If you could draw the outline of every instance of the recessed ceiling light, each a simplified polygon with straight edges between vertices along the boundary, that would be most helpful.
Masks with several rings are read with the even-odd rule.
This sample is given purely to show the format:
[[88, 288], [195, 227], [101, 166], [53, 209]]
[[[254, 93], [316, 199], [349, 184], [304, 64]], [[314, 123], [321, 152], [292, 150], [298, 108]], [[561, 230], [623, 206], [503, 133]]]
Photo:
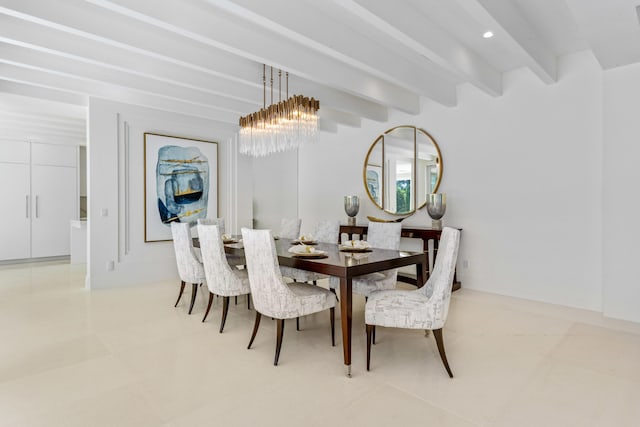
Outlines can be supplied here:
[[483, 38], [487, 39], [493, 37], [494, 33], [490, 31], [486, 31], [483, 35]]

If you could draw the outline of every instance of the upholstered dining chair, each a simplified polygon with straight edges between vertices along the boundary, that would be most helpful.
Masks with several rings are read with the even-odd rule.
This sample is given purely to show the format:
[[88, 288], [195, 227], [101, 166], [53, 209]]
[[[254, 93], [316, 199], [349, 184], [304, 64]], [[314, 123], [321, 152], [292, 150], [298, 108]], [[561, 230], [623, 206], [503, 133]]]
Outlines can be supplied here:
[[[338, 242], [340, 225], [339, 221], [331, 220], [320, 220], [317, 225], [313, 237], [315, 241], [323, 243], [330, 243], [334, 244]], [[295, 281], [312, 282], [316, 285], [317, 280], [330, 277], [322, 274], [294, 268], [286, 266], [281, 266], [280, 270], [283, 276], [293, 279]]]
[[297, 219], [283, 218], [281, 221], [281, 225], [280, 230], [277, 236], [282, 238], [289, 239], [297, 239], [300, 235], [301, 219]]
[[376, 326], [390, 327], [411, 329], [432, 330], [434, 335], [441, 359], [449, 376], [453, 376], [446, 357], [442, 333], [442, 329], [447, 318], [450, 302], [453, 280], [459, 245], [460, 231], [446, 226], [441, 235], [433, 273], [423, 287], [415, 290], [384, 290], [372, 293], [369, 297], [365, 307], [365, 319], [367, 338], [367, 370], [370, 370], [370, 357], [372, 341]]
[[192, 283], [192, 290], [191, 301], [188, 314], [191, 314], [195, 302], [198, 285], [206, 281], [203, 265], [196, 254], [193, 246], [189, 223], [172, 222], [171, 227], [178, 271], [181, 281], [181, 286], [178, 298], [174, 306], [177, 306], [183, 293], [186, 283]]
[[[197, 225], [218, 225], [220, 230], [220, 235], [225, 234], [225, 223], [224, 218], [202, 218], [197, 220]], [[229, 254], [225, 254], [229, 265], [234, 266], [241, 266], [245, 265], [245, 261], [243, 256], [239, 255]]]
[[[402, 223], [394, 223], [370, 222], [368, 226], [367, 241], [372, 248], [398, 250], [400, 246]], [[373, 292], [385, 289], [395, 289], [397, 280], [398, 269], [385, 270], [387, 271], [359, 276], [353, 279], [352, 284], [352, 292], [367, 297]], [[329, 283], [331, 289], [335, 289], [339, 288], [339, 279], [335, 277], [331, 277]]]
[[240, 270], [232, 268], [229, 264], [225, 255], [222, 237], [221, 227], [218, 225], [208, 225], [198, 224], [198, 230], [206, 280], [209, 291], [209, 299], [207, 308], [204, 316], [202, 320], [204, 322], [208, 315], [212, 304], [214, 295], [223, 296], [223, 306], [221, 323], [219, 332], [222, 334], [227, 316], [229, 304], [229, 299], [231, 296], [246, 295], [250, 294], [249, 280], [247, 270]]
[[335, 311], [336, 299], [335, 295], [325, 289], [305, 283], [285, 283], [280, 272], [274, 239], [270, 230], [251, 230], [243, 227], [242, 233], [249, 276], [249, 281], [256, 314], [253, 332], [247, 348], [250, 348], [256, 336], [262, 315], [270, 316], [277, 319], [277, 332], [274, 365], [277, 366], [281, 349], [285, 320], [299, 317], [329, 309], [330, 313], [331, 335], [332, 345], [335, 345]]

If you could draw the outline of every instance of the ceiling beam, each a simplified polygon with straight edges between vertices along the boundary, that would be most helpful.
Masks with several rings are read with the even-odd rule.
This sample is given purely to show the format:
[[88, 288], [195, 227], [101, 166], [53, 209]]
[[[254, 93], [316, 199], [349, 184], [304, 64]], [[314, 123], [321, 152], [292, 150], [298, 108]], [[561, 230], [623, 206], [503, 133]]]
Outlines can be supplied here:
[[76, 139], [81, 139], [86, 137], [86, 132], [83, 128], [78, 131], [74, 131], [38, 124], [37, 122], [25, 123], [16, 122], [11, 120], [5, 120], [0, 117], [0, 127], [26, 132], [31, 132], [44, 134], [48, 134]]
[[61, 135], [57, 135], [47, 132], [33, 131], [21, 129], [14, 129], [2, 127], [0, 130], [0, 139], [4, 138], [5, 139], [17, 140], [34, 142], [57, 143], [72, 145], [86, 145], [87, 140], [86, 136], [79, 138], [71, 136]]
[[638, 23], [639, 15], [638, 6], [639, 2], [634, 0], [610, 0], [602, 1], [566, 0], [566, 3], [579, 27], [586, 38], [596, 58], [604, 69], [609, 69], [634, 63], [640, 62], [640, 51], [638, 44], [640, 29]]
[[338, 8], [330, 2], [275, 0], [266, 1], [258, 0], [232, 0], [230, 1], [210, 1], [210, 3], [254, 24], [295, 42], [309, 50], [314, 51], [416, 93], [449, 105], [455, 104], [455, 83], [433, 71], [433, 64], [426, 62], [412, 61], [401, 55], [394, 49], [383, 44], [373, 43], [368, 35], [354, 30], [351, 22], [358, 19], [340, 9], [341, 19], [335, 19], [329, 12], [329, 8]]
[[47, 88], [53, 88], [123, 103], [147, 107], [165, 111], [171, 111], [203, 118], [217, 122], [225, 127], [237, 129], [238, 118], [237, 114], [224, 111], [205, 106], [145, 93], [134, 93], [122, 90], [117, 86], [101, 82], [93, 81], [50, 71], [28, 68], [0, 62], [0, 79]]
[[8, 81], [0, 79], [0, 92], [40, 99], [79, 106], [88, 106], [88, 99], [85, 95], [77, 93], [69, 92], [51, 88], [40, 87], [13, 81]]
[[13, 108], [13, 105], [3, 105], [0, 102], [0, 117], [2, 118], [25, 122], [36, 121], [54, 126], [73, 128], [83, 128], [86, 124], [86, 119], [78, 119], [64, 116], [54, 115], [42, 112], [26, 112], [10, 109], [7, 108]]
[[255, 109], [259, 107], [257, 103], [252, 103], [218, 95], [203, 88], [197, 89], [188, 86], [160, 80], [147, 76], [146, 77], [116, 69], [106, 68], [97, 64], [80, 61], [74, 58], [65, 58], [45, 52], [29, 49], [0, 42], [0, 62], [8, 63], [38, 69], [49, 70], [53, 72], [95, 81], [108, 83], [119, 87], [123, 90], [146, 93], [206, 106], [224, 111], [233, 113], [237, 118], [245, 111]]
[[338, 129], [338, 127], [337, 123], [329, 120], [319, 120], [318, 125], [318, 129], [323, 132], [336, 133], [337, 133]]
[[557, 59], [555, 54], [546, 46], [542, 42], [531, 25], [518, 10], [514, 2], [499, 0], [457, 0], [459, 5], [481, 23], [482, 23], [498, 37], [509, 40], [519, 48], [525, 56], [526, 64], [544, 83], [550, 84], [555, 82], [557, 78]]
[[[62, 28], [50, 22], [44, 23], [33, 17], [29, 17], [14, 12], [16, 16], [4, 15], [0, 27], [0, 41], [26, 47], [72, 59], [85, 61], [97, 65], [190, 86], [205, 88], [209, 91], [241, 100], [252, 102], [257, 106], [262, 104], [261, 66], [216, 49], [206, 55], [192, 43], [180, 48], [163, 34], [155, 38], [148, 32], [150, 40], [144, 39], [126, 44], [108, 39], [100, 39], [91, 34], [66, 27]], [[303, 93], [321, 100], [323, 105], [377, 121], [386, 121], [388, 114], [385, 106], [291, 75], [290, 86], [294, 93]], [[132, 31], [125, 23], [118, 26], [123, 32]], [[80, 17], [89, 20], [91, 16], [81, 12]], [[253, 107], [242, 112], [246, 114], [252, 111]], [[132, 22], [139, 28], [140, 22]], [[116, 15], [115, 18], [125, 19]]]
[[[261, 28], [249, 19], [250, 11], [243, 15], [238, 11], [234, 14], [226, 8], [233, 3], [218, 1], [208, 4], [196, 3], [186, 0], [179, 3], [166, 1], [162, 6], [142, 0], [113, 1], [101, 0], [89, 0], [95, 4], [134, 19], [214, 48], [220, 49], [258, 64], [266, 64], [289, 71], [298, 76], [321, 83], [411, 114], [419, 114], [420, 104], [418, 95], [397, 85], [357, 69], [343, 62], [317, 52], [266, 27]], [[112, 27], [110, 31], [120, 31], [120, 27]]]
[[[502, 74], [470, 49], [461, 43], [445, 30], [418, 10], [408, 11], [414, 13], [407, 13], [406, 8], [398, 8], [395, 3], [382, 1], [378, 2], [373, 2], [361, 0], [334, 0], [335, 3], [354, 16], [365, 21], [380, 32], [383, 37], [390, 37], [414, 52], [417, 57], [422, 57], [435, 64], [462, 81], [467, 81], [494, 97], [502, 94]], [[411, 7], [409, 2], [406, 7]]]
[[318, 116], [321, 121], [327, 121], [327, 120], [335, 122], [339, 124], [357, 128], [361, 127], [361, 119], [358, 117], [350, 114], [324, 107], [318, 110]]
[[14, 126], [23, 126], [25, 127], [32, 126], [44, 129], [55, 129], [61, 132], [65, 132], [75, 134], [81, 134], [85, 133], [86, 124], [84, 124], [77, 126], [67, 126], [40, 120], [36, 117], [30, 118], [29, 119], [12, 117], [4, 114], [0, 110], [0, 122]]

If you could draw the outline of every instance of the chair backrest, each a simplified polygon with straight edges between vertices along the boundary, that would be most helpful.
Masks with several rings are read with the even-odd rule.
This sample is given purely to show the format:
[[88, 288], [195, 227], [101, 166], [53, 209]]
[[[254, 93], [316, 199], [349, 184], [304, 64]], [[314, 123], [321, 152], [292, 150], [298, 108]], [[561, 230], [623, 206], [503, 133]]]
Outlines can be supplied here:
[[444, 227], [440, 238], [433, 272], [424, 286], [419, 291], [424, 293], [429, 299], [429, 304], [433, 309], [432, 315], [435, 322], [434, 330], [442, 326], [446, 320], [448, 313], [454, 275], [458, 254], [460, 235], [460, 231], [456, 229], [448, 227]]
[[282, 238], [291, 239], [295, 239], [299, 238], [300, 234], [301, 223], [301, 219], [293, 219], [283, 218], [281, 221], [281, 227], [278, 236]]
[[200, 223], [198, 226], [198, 231], [201, 251], [205, 274], [208, 287], [211, 292], [218, 295], [227, 295], [229, 290], [238, 290], [241, 286], [240, 279], [233, 273], [232, 269], [229, 265], [226, 257], [222, 240], [222, 233], [219, 225], [204, 225]]
[[196, 221], [200, 225], [217, 225], [220, 227], [220, 231], [223, 235], [225, 232], [225, 225], [224, 218], [201, 218]]
[[322, 220], [317, 223], [314, 238], [316, 240], [323, 243], [331, 243], [333, 244], [338, 243], [340, 226], [340, 222], [333, 220]]
[[400, 245], [402, 224], [400, 223], [369, 222], [367, 236], [367, 242], [374, 248], [399, 250]]
[[285, 283], [280, 272], [274, 240], [270, 230], [253, 230], [246, 228], [242, 228], [242, 232], [246, 263], [254, 306], [257, 311], [265, 315], [280, 318], [286, 318], [287, 307], [295, 297], [293, 293]]
[[189, 223], [171, 222], [171, 228], [178, 271], [181, 280], [190, 283], [201, 283], [204, 279], [204, 270], [202, 265], [197, 259], [193, 252], [193, 246]]

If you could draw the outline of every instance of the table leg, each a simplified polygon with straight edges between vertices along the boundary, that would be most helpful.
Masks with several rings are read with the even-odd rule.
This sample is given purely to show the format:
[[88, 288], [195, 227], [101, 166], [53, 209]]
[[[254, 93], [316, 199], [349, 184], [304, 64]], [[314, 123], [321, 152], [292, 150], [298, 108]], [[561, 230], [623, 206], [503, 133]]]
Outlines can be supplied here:
[[428, 277], [428, 273], [425, 273], [425, 265], [428, 264], [428, 256], [429, 255], [425, 254], [424, 259], [424, 264], [417, 263], [416, 266], [416, 284], [418, 288], [420, 288], [425, 285], [426, 277]]
[[423, 282], [421, 283], [417, 281], [416, 284], [418, 288], [423, 286], [425, 281], [428, 280], [430, 272], [429, 271], [429, 240], [427, 239], [423, 239], [423, 252], [425, 253], [426, 257], [426, 261], [422, 269], [423, 278]]
[[346, 278], [340, 277], [340, 288], [341, 322], [342, 329], [343, 349], [344, 362], [347, 376], [351, 378], [351, 348], [352, 326], [352, 293], [351, 278]]

